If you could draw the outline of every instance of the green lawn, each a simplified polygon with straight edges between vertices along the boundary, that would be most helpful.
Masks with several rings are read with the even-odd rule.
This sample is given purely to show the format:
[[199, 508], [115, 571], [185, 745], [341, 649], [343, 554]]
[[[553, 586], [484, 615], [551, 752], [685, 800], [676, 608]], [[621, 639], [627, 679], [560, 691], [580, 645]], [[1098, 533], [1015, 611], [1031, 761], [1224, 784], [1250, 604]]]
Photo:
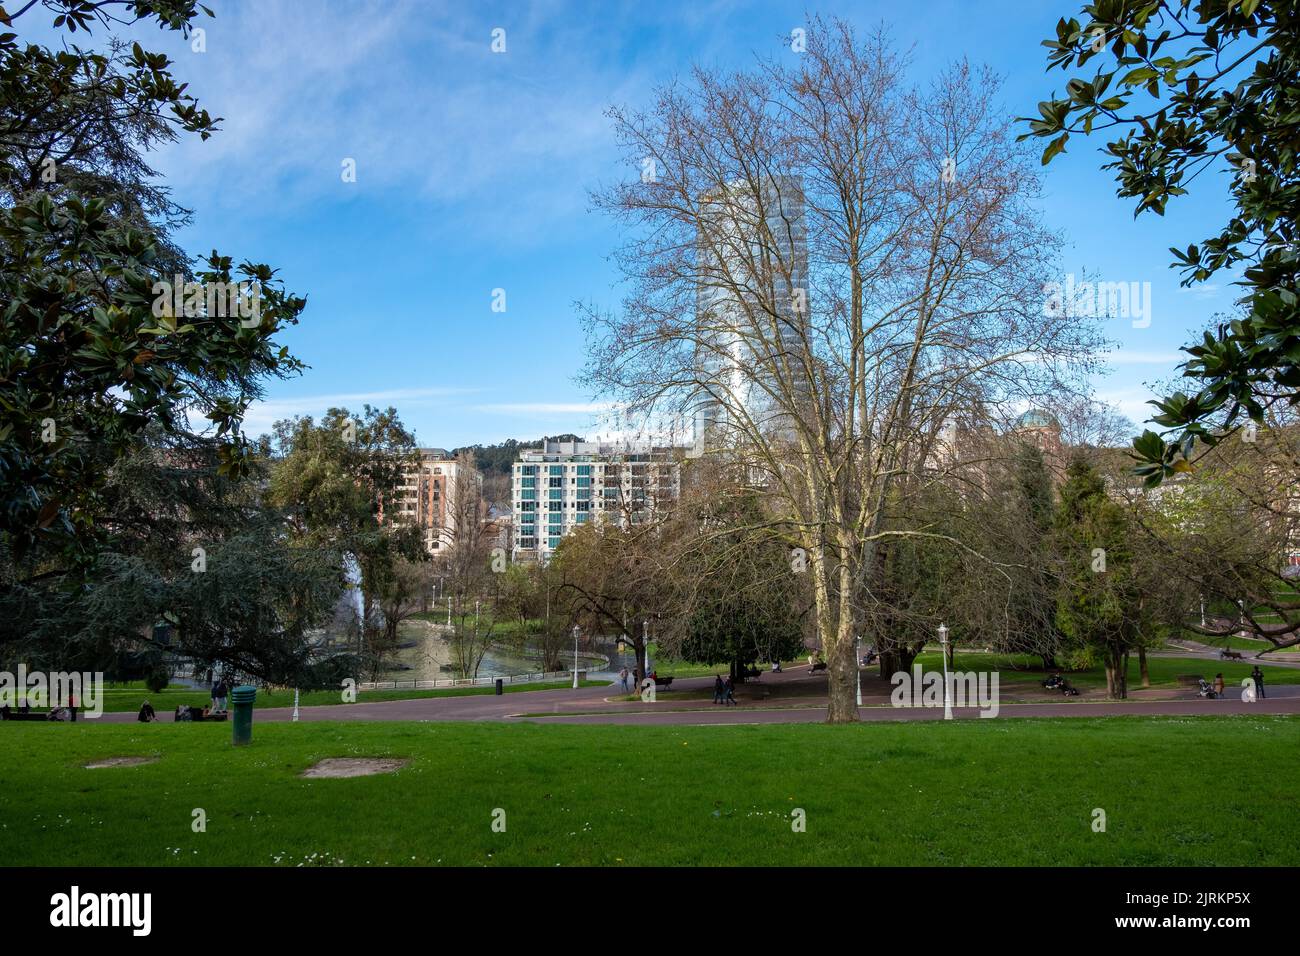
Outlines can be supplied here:
[[[582, 864], [1203, 865], [1300, 865], [1300, 817], [1291, 812], [1300, 771], [1300, 717], [1242, 717], [982, 720], [825, 726], [646, 727], [411, 723], [258, 725], [252, 747], [233, 750], [228, 726], [7, 724], [0, 728], [0, 861], [58, 865]], [[303, 780], [296, 774], [326, 756], [398, 756], [412, 761], [396, 774], [355, 779]], [[93, 758], [156, 755], [150, 765], [90, 770], [81, 765]], [[194, 808], [206, 811], [207, 832], [191, 832]], [[794, 809], [806, 811], [807, 832], [791, 832]], [[1107, 813], [1106, 833], [1092, 831], [1095, 807]], [[497, 807], [506, 812], [506, 833], [490, 828]]]
[[[161, 718], [166, 719], [181, 704], [201, 707], [211, 703], [210, 691], [173, 686], [160, 693], [154, 693], [136, 684], [104, 687], [103, 712], [136, 712], [146, 698], [150, 701]], [[366, 690], [357, 692], [357, 702], [363, 703], [393, 700], [494, 694], [494, 686], [479, 687], [461, 687], [430, 690]], [[293, 689], [267, 690], [259, 687], [254, 708], [293, 707]], [[299, 700], [300, 707], [344, 704], [341, 690], [302, 691]], [[571, 687], [571, 680], [563, 681], [504, 684], [504, 693]], [[582, 686], [608, 686], [606, 681], [584, 681]]]

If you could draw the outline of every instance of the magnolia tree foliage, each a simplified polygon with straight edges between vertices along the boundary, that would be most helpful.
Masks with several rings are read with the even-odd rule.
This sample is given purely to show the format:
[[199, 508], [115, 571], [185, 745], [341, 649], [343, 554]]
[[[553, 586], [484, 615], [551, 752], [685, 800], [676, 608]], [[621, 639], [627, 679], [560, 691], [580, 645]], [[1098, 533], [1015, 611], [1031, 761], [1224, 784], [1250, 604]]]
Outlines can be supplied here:
[[1039, 117], [1027, 120], [1031, 135], [1049, 140], [1041, 158], [1045, 165], [1075, 136], [1108, 135], [1106, 168], [1115, 171], [1119, 197], [1134, 199], [1135, 213], [1163, 214], [1168, 203], [1189, 192], [1195, 179], [1204, 190], [1218, 187], [1231, 199], [1232, 213], [1216, 232], [1170, 252], [1188, 287], [1240, 274], [1244, 288], [1241, 317], [1217, 326], [1184, 350], [1190, 355], [1183, 367], [1193, 391], [1175, 393], [1155, 403], [1164, 434], [1148, 431], [1134, 442], [1142, 473], [1152, 485], [1189, 466], [1197, 443], [1212, 446], [1247, 420], [1263, 426], [1268, 409], [1300, 403], [1300, 303], [1297, 299], [1296, 209], [1300, 207], [1300, 179], [1297, 175], [1296, 124], [1300, 109], [1300, 23], [1293, 0], [1098, 0], [1083, 7], [1080, 17], [1059, 20], [1055, 38], [1047, 40], [1049, 68], [1082, 71], [1066, 83], [1064, 96], [1039, 103]]
[[[81, 37], [147, 23], [187, 35], [201, 8], [191, 0], [39, 0], [0, 9], [0, 410], [0, 583], [4, 585], [1, 642], [8, 651], [55, 663], [73, 658], [101, 660], [150, 642], [160, 622], [173, 650], [257, 674], [286, 677], [303, 663], [306, 635], [339, 587], [336, 554], [292, 550], [277, 513], [230, 481], [258, 473], [257, 456], [241, 429], [242, 416], [269, 378], [294, 374], [303, 367], [274, 338], [298, 319], [306, 300], [288, 291], [271, 267], [213, 251], [195, 264], [171, 239], [170, 231], [189, 220], [147, 163], [148, 150], [183, 136], [209, 137], [219, 126], [172, 75], [167, 57], [110, 35], [93, 50], [77, 45]], [[207, 290], [244, 281], [248, 315], [210, 307]], [[54, 30], [55, 42], [47, 46], [23, 38], [39, 28]], [[162, 292], [181, 282], [182, 298]]]
[[[109, 465], [138, 447], [150, 427], [177, 436], [207, 424], [218, 449], [223, 472], [238, 475], [247, 469], [250, 451], [238, 424], [266, 377], [289, 375], [302, 367], [273, 338], [296, 321], [306, 301], [286, 291], [271, 267], [212, 252], [196, 270], [170, 241], [166, 231], [187, 215], [170, 202], [142, 157], [143, 150], [186, 134], [206, 138], [218, 127], [171, 76], [166, 56], [112, 42], [107, 53], [91, 52], [70, 43], [58, 49], [22, 42], [19, 32], [0, 33], [0, 235], [6, 250], [0, 265], [0, 404], [0, 529], [16, 559], [86, 559], [105, 534], [98, 495]], [[77, 35], [119, 23], [156, 22], [165, 29], [189, 31], [198, 5], [182, 0], [120, 4], [47, 0], [0, 18], [16, 32], [44, 15], [56, 15], [55, 29]], [[257, 282], [261, 307], [253, 322], [237, 317], [157, 315], [155, 282], [172, 282], [178, 273], [189, 283]]]

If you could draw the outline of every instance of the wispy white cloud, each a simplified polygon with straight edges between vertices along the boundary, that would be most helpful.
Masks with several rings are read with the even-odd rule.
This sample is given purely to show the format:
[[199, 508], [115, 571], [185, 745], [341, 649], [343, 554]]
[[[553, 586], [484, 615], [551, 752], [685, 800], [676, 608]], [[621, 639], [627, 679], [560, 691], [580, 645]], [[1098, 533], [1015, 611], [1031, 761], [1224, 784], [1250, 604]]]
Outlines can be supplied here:
[[1150, 389], [1143, 386], [1133, 386], [1125, 388], [1098, 390], [1095, 397], [1111, 407], [1139, 427], [1144, 427], [1152, 415], [1156, 413], [1154, 407], [1146, 403], [1157, 397]]
[[483, 391], [479, 389], [444, 387], [427, 387], [299, 396], [253, 402], [244, 418], [244, 432], [255, 435], [269, 431], [276, 421], [303, 415], [319, 416], [331, 408], [342, 407], [357, 410], [367, 404], [379, 407], [391, 405], [400, 406], [398, 410], [442, 404], [461, 396]]
[[1146, 365], [1166, 366], [1170, 368], [1187, 360], [1188, 356], [1178, 351], [1154, 352], [1136, 350], [1120, 349], [1105, 356], [1106, 363], [1113, 366]]
[[[372, 201], [384, 197], [439, 205], [439, 215], [507, 243], [544, 238], [554, 219], [586, 209], [585, 184], [607, 171], [613, 143], [605, 107], [649, 86], [649, 81], [608, 55], [609, 24], [600, 18], [566, 16], [562, 11], [528, 8], [489, 22], [480, 11], [449, 3], [385, 2], [312, 4], [310, 17], [295, 0], [226, 6], [207, 27], [207, 53], [195, 54], [175, 39], [177, 70], [212, 114], [225, 117], [221, 131], [205, 143], [192, 136], [158, 154], [158, 165], [184, 203], [240, 209], [252, 215], [320, 202]], [[506, 30], [506, 53], [491, 52], [491, 30], [498, 25]], [[342, 160], [356, 161], [356, 183], [342, 181]]]
[[582, 414], [597, 415], [608, 411], [614, 407], [614, 403], [604, 402], [570, 403], [555, 402], [521, 402], [517, 403], [500, 403], [484, 404], [472, 406], [472, 410], [479, 412], [518, 415], [555, 415]]

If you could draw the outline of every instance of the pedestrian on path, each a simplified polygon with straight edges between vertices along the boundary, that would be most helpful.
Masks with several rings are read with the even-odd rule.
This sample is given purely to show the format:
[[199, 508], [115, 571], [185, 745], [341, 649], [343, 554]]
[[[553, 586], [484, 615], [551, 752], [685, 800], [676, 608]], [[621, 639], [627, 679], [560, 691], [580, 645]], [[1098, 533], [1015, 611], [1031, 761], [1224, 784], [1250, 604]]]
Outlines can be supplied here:
[[1264, 676], [1259, 666], [1257, 664], [1252, 671], [1250, 676], [1255, 681], [1257, 698], [1262, 699], [1266, 697], [1264, 686]]
[[1221, 672], [1216, 674], [1213, 684], [1213, 688], [1215, 693], [1218, 698], [1223, 698], [1225, 689], [1225, 682]]
[[719, 675], [715, 675], [715, 682], [713, 704], [725, 703], [725, 688], [722, 679]]
[[724, 705], [739, 705], [734, 696], [734, 680], [729, 676], [725, 683], [725, 695]]
[[228, 688], [225, 677], [221, 676], [217, 680], [213, 687], [211, 696], [212, 700], [211, 708], [213, 712], [225, 712], [226, 708], [226, 701], [228, 693]]
[[626, 667], [623, 667], [619, 673], [619, 677], [622, 690], [626, 693], [628, 690], [628, 681], [629, 673]]

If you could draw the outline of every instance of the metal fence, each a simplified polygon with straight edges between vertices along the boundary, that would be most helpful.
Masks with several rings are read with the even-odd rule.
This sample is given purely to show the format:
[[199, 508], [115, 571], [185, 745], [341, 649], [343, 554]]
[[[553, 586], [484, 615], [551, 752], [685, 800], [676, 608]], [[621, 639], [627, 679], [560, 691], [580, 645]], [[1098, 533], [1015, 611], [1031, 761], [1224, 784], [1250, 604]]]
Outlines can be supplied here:
[[572, 670], [551, 672], [543, 672], [495, 677], [487, 677], [429, 680], [398, 680], [367, 682], [357, 683], [357, 690], [390, 690], [407, 689], [418, 690], [457, 687], [492, 686], [498, 678], [506, 684], [530, 683], [572, 678]]

